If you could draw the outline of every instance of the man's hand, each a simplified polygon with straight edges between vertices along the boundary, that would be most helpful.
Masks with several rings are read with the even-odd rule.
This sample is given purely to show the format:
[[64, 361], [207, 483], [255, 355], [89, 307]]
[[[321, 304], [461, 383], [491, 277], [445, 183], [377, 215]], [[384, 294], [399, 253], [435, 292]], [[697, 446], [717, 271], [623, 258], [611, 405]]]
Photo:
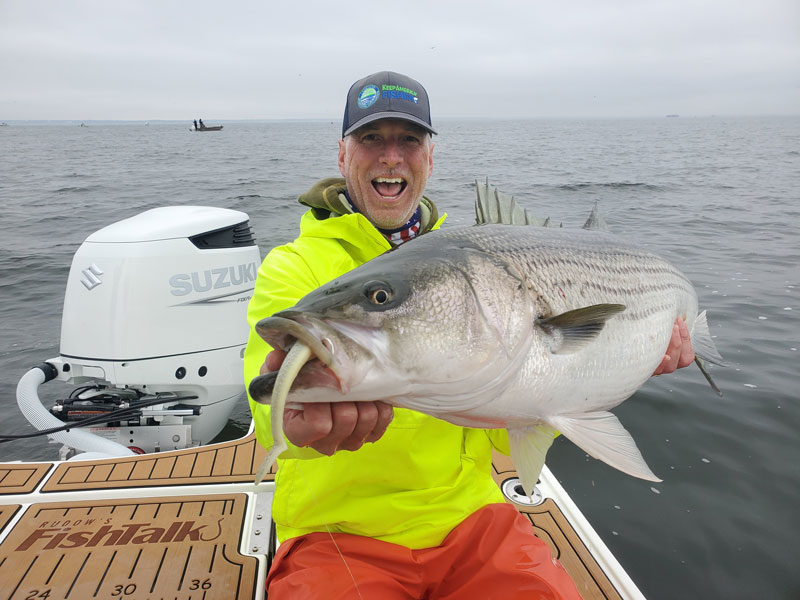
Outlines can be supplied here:
[[[299, 447], [310, 447], [322, 454], [330, 456], [338, 450], [357, 451], [364, 443], [377, 441], [384, 433], [393, 418], [393, 407], [385, 402], [365, 402], [304, 403], [304, 410], [285, 409], [283, 422], [284, 432], [289, 442]], [[278, 349], [270, 352], [261, 368], [261, 374], [279, 369], [286, 355], [284, 351]]]
[[308, 446], [323, 454], [330, 456], [340, 449], [354, 451], [360, 448], [364, 443], [377, 441], [383, 434], [393, 418], [393, 407], [383, 402], [366, 402], [306, 403], [303, 410], [286, 409], [284, 416], [284, 430], [287, 437], [295, 446]]
[[671, 338], [665, 355], [660, 364], [653, 374], [654, 376], [671, 373], [680, 368], [686, 367], [693, 363], [695, 356], [691, 343], [689, 331], [687, 326], [683, 319], [678, 318], [674, 324]]

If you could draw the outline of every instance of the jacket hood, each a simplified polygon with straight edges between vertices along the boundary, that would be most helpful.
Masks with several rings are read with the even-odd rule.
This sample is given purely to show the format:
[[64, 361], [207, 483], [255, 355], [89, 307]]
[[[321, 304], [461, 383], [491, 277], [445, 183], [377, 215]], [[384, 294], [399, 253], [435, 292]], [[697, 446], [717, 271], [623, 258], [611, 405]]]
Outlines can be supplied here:
[[[332, 217], [356, 213], [345, 195], [346, 189], [346, 183], [344, 178], [327, 178], [318, 182], [298, 198], [300, 203], [311, 208], [315, 219], [324, 220]], [[421, 226], [419, 234], [429, 232], [439, 220], [438, 210], [431, 200], [423, 196], [420, 201], [421, 213]]]

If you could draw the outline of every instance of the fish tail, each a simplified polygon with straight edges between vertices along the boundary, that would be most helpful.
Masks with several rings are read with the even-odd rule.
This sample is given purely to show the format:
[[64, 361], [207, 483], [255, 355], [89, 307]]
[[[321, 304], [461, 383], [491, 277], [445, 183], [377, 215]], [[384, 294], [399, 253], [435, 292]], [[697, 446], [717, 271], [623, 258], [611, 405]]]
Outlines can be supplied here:
[[728, 366], [719, 353], [712, 339], [709, 329], [705, 310], [697, 315], [691, 329], [690, 333], [692, 345], [696, 355], [700, 357], [703, 361], [709, 362], [721, 366]]
[[706, 361], [719, 366], [727, 366], [724, 360], [719, 353], [711, 337], [706, 316], [706, 311], [702, 311], [696, 317], [690, 333], [691, 337], [692, 345], [696, 355], [695, 362], [700, 369], [704, 377], [715, 392], [721, 397], [722, 393], [711, 377], [704, 364]]

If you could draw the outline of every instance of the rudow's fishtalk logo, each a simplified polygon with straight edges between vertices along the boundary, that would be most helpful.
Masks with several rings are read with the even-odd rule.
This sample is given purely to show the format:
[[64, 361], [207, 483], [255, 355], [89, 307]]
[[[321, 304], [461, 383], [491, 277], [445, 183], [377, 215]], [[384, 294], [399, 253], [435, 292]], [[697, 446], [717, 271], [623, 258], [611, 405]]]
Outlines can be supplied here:
[[208, 542], [218, 539], [222, 532], [221, 524], [224, 518], [220, 518], [214, 523], [198, 524], [196, 520], [175, 521], [166, 527], [158, 527], [147, 521], [114, 525], [109, 518], [96, 519], [87, 518], [83, 519], [56, 521], [45, 521], [14, 549], [18, 551], [81, 548], [189, 542]]

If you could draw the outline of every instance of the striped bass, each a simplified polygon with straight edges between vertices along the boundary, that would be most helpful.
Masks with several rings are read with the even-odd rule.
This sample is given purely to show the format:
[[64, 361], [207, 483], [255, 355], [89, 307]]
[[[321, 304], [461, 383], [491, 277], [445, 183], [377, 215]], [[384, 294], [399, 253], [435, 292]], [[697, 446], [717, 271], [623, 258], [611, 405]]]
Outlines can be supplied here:
[[258, 402], [273, 404], [272, 434], [275, 445], [266, 462], [267, 468], [286, 446], [281, 432], [284, 403], [382, 400], [396, 406], [416, 410], [464, 427], [508, 429], [511, 455], [527, 494], [533, 489], [556, 430], [591, 455], [630, 475], [660, 482], [647, 465], [631, 436], [610, 410], [634, 394], [649, 378], [664, 356], [677, 316], [687, 322], [696, 356], [722, 365], [691, 282], [668, 261], [605, 232], [491, 224], [434, 231], [390, 251], [308, 294], [293, 307], [258, 322], [256, 330], [273, 348], [292, 349], [279, 372], [255, 377], [250, 386], [251, 396]]

